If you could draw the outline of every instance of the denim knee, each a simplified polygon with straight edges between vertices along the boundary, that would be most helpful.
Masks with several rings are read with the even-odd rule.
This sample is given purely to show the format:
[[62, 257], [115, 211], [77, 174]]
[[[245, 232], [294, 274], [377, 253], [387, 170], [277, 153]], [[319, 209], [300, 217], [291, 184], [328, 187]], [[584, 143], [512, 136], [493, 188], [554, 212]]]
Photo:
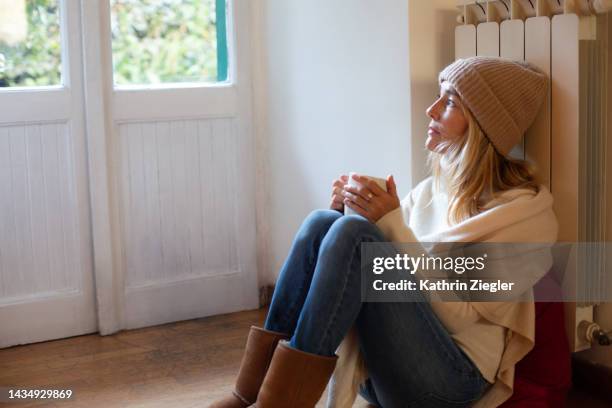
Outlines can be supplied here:
[[372, 236], [381, 241], [385, 241], [384, 235], [380, 229], [376, 225], [360, 215], [351, 215], [353, 214], [344, 216], [334, 223], [334, 233], [346, 236], [355, 236], [358, 234], [364, 234]]
[[341, 213], [335, 210], [327, 209], [317, 209], [310, 212], [303, 222], [298, 233], [298, 237], [304, 238], [308, 237], [324, 235], [336, 220], [342, 217]]

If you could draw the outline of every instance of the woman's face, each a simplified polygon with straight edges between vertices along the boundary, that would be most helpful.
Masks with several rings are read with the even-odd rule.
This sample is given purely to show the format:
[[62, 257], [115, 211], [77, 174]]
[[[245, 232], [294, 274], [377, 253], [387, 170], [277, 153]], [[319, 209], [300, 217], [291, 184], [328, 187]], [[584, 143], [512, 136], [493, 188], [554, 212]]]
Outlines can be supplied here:
[[465, 134], [468, 126], [468, 122], [463, 112], [461, 105], [461, 100], [459, 96], [448, 82], [444, 81], [440, 87], [440, 94], [437, 99], [425, 112], [431, 119], [428, 130], [428, 136], [426, 142], [426, 148], [434, 152], [443, 153], [447, 150], [448, 145], [461, 139]]

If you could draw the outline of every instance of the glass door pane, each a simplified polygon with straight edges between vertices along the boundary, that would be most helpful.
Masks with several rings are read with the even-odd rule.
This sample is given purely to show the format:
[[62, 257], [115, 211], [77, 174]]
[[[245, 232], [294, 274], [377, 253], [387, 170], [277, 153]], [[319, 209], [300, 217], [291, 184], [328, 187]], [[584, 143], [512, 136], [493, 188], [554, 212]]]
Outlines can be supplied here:
[[61, 85], [61, 56], [60, 21], [59, 0], [13, 0], [3, 2], [0, 11], [0, 87], [25, 87]]
[[110, 0], [114, 83], [119, 86], [173, 83], [185, 83], [218, 82], [227, 80], [227, 60], [225, 20], [225, 9], [226, 5], [224, 0]]

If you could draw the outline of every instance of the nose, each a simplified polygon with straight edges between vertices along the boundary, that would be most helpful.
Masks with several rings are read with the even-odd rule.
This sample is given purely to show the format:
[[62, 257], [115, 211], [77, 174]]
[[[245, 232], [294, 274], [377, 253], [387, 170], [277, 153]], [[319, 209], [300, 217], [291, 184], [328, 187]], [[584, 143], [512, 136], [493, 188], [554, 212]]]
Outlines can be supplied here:
[[426, 115], [431, 118], [435, 120], [437, 120], [438, 114], [437, 103], [438, 101], [436, 100], [435, 102], [426, 109]]

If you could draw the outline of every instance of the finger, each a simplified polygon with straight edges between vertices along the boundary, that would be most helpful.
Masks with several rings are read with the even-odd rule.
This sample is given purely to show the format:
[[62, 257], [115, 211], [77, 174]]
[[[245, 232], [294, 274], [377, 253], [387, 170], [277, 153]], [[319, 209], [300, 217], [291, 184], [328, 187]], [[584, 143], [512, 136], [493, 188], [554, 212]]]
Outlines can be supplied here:
[[365, 185], [373, 194], [377, 196], [379, 195], [383, 195], [387, 192], [379, 186], [378, 183], [373, 180], [369, 179], [366, 179], [363, 181]]
[[344, 211], [344, 206], [345, 205], [332, 202], [330, 205], [330, 207], [332, 210], [336, 210], [342, 212]]
[[342, 210], [344, 206], [344, 197], [338, 195], [334, 195], [331, 200], [330, 203], [330, 207]]
[[361, 185], [355, 186], [350, 186], [348, 185], [344, 187], [344, 191], [346, 191], [359, 196], [365, 200], [365, 201], [369, 201], [376, 195], [372, 192], [366, 187], [365, 187]]
[[365, 176], [354, 175], [353, 178], [360, 184], [369, 189], [369, 190], [373, 195], [377, 196], [386, 194], [386, 191], [379, 186], [378, 183], [371, 179]]
[[344, 198], [343, 196], [338, 194], [334, 194], [332, 197], [332, 202], [338, 203], [342, 205], [343, 205]]
[[341, 186], [345, 185], [348, 181], [348, 176], [346, 175], [341, 175], [339, 178], [335, 179], [334, 180], [332, 184], [334, 186], [338, 185]]
[[332, 195], [336, 194], [342, 196], [342, 192], [344, 191], [342, 186], [335, 186], [332, 191]]
[[347, 198], [358, 205], [363, 208], [367, 211], [369, 203], [366, 199], [357, 194], [355, 194], [345, 190], [342, 195], [346, 198]]
[[397, 196], [397, 189], [393, 175], [389, 175], [387, 181], [387, 187], [390, 194], [394, 196]]
[[345, 183], [341, 182], [343, 181], [339, 179], [335, 179], [332, 184], [332, 187], [342, 187]]
[[358, 205], [348, 199], [345, 199], [344, 204], [360, 215], [364, 217], [369, 219], [367, 211]]

